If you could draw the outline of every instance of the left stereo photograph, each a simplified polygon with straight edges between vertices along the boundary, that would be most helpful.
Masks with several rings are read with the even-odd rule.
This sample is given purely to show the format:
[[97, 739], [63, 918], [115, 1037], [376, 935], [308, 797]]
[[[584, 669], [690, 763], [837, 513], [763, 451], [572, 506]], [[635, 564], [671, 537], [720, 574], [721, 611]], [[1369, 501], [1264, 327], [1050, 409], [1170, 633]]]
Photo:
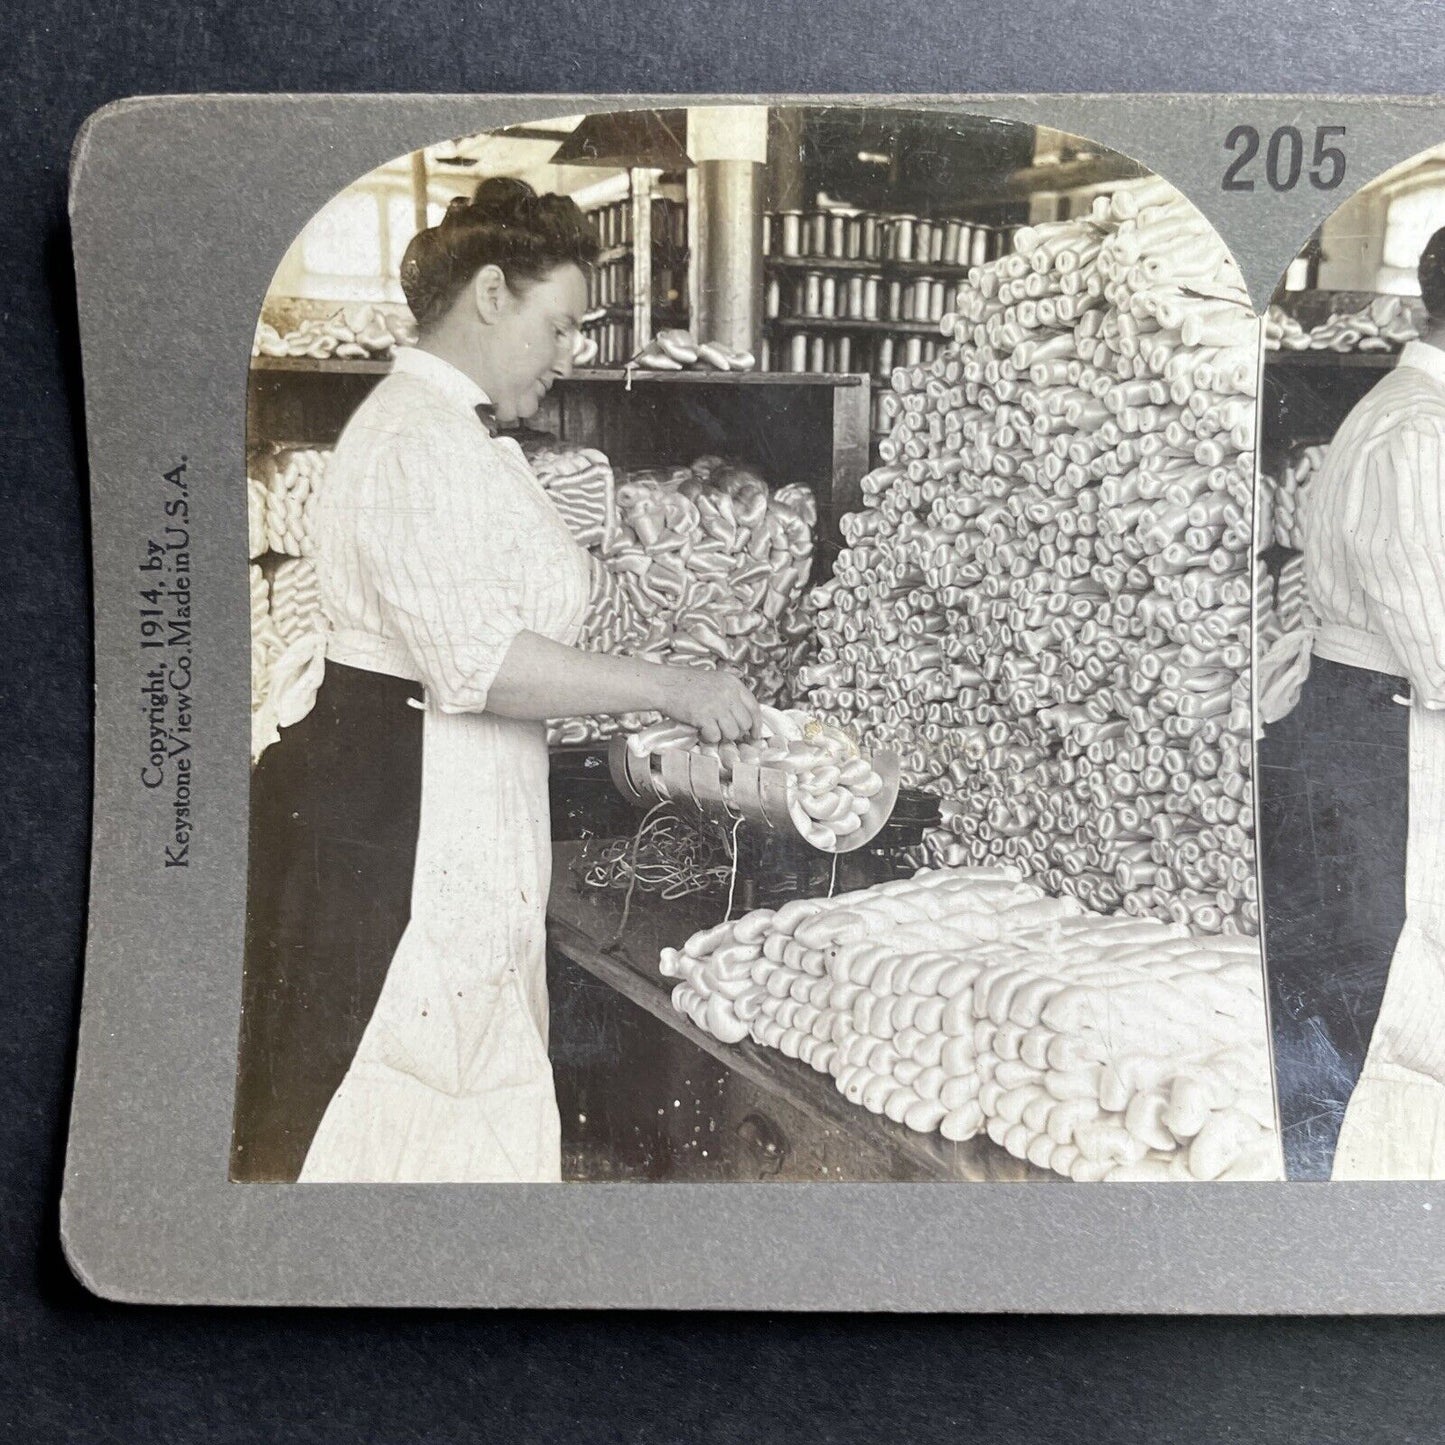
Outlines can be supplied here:
[[[1255, 893], [1250, 663], [1256, 398], [1263, 334], [1230, 251], [1192, 202], [1130, 157], [1076, 134], [960, 110], [819, 104], [645, 109], [555, 116], [438, 140], [351, 180], [299, 226], [260, 303], [247, 385], [246, 472], [219, 483], [247, 497], [250, 595], [250, 778], [244, 949], [237, 952], [230, 1179], [243, 1184], [625, 1181], [1211, 1181], [1283, 1177]], [[158, 537], [155, 612], [172, 606], [186, 552]], [[180, 786], [179, 760], [162, 748], [160, 794]], [[174, 735], [177, 698], [163, 683], [155, 710]]]

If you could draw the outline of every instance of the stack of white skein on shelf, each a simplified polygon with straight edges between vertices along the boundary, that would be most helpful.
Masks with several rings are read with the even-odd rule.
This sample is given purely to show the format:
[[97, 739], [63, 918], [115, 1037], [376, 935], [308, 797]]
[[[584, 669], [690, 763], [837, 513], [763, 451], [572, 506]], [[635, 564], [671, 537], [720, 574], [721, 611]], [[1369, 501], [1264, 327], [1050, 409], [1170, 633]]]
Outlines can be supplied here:
[[[713, 457], [700, 457], [689, 467], [635, 471], [618, 481], [615, 491], [616, 526], [595, 552], [592, 593], [580, 645], [594, 651], [624, 653], [663, 662], [704, 667], [726, 666], [741, 675], [765, 703], [785, 701], [789, 683], [808, 647], [808, 623], [801, 606], [812, 564], [817, 507], [811, 490], [798, 484], [771, 491], [756, 471]], [[554, 720], [549, 726], [550, 741], [565, 744], [592, 741], [651, 721], [645, 714], [619, 717]]]
[[553, 502], [575, 540], [584, 548], [604, 548], [615, 528], [615, 483], [613, 471], [605, 454], [595, 449], [546, 444], [529, 451], [528, 458], [533, 471]]
[[390, 357], [396, 347], [414, 345], [417, 337], [417, 325], [405, 307], [378, 305], [374, 303], [355, 303], [340, 308], [329, 316], [306, 319], [284, 333], [266, 321], [259, 323], [253, 342], [252, 355], [256, 357], [360, 361]]
[[1296, 318], [1277, 304], [1272, 304], [1267, 311], [1264, 328], [1264, 345], [1267, 350], [1310, 350], [1310, 334]]
[[1051, 893], [1070, 893], [1094, 910], [1170, 919], [1206, 933], [1256, 932], [1249, 684], [1254, 419], [1260, 333], [1234, 262], [1203, 217], [1171, 188], [1157, 180], [1120, 190], [1077, 219], [1020, 230], [1012, 254], [971, 270], [941, 328], [951, 341], [932, 364], [895, 371], [882, 467], [864, 479], [864, 510], [842, 519], [845, 541], [832, 580], [811, 594], [819, 652], [798, 675], [809, 711], [853, 729], [865, 746], [900, 751], [906, 783], [941, 794], [946, 833], [932, 840], [934, 861], [1017, 864]]
[[[255, 717], [270, 692], [272, 668], [278, 655], [287, 645], [321, 625], [319, 592], [314, 567], [308, 558], [312, 548], [311, 523], [330, 451], [314, 448], [271, 446], [254, 448], [248, 456], [247, 490], [252, 622], [252, 712]], [[255, 756], [265, 749], [259, 734], [252, 739]]]
[[1295, 318], [1278, 305], [1271, 305], [1265, 319], [1265, 347], [1270, 350], [1305, 351], [1327, 350], [1341, 353], [1394, 351], [1420, 336], [1420, 301], [1399, 295], [1384, 294], [1376, 297], [1356, 310], [1332, 315], [1308, 330]]
[[265, 550], [278, 555], [293, 556], [309, 555], [312, 549], [311, 531], [314, 499], [319, 493], [330, 453], [326, 450], [298, 447], [275, 447], [254, 451], [248, 469], [248, 500], [259, 495], [257, 504], [263, 507]]
[[1254, 609], [1257, 648], [1261, 653], [1279, 638], [1282, 632], [1276, 612], [1276, 583], [1274, 575], [1268, 567], [1263, 556], [1256, 558], [1255, 574]]
[[754, 370], [757, 363], [753, 352], [738, 350], [717, 341], [698, 341], [689, 330], [674, 328], [661, 331], [628, 362], [628, 367], [637, 366], [647, 370], [666, 372], [689, 370], [728, 372], [746, 372]]
[[272, 621], [270, 613], [270, 585], [262, 567], [253, 562], [249, 566], [251, 631], [251, 655], [252, 711], [253, 715], [259, 710], [268, 694], [272, 664], [284, 645]]
[[1261, 513], [1257, 534], [1255, 622], [1259, 675], [1257, 681], [1260, 716], [1267, 721], [1279, 721], [1295, 706], [1306, 671], [1305, 646], [1316, 621], [1308, 596], [1304, 568], [1304, 510], [1308, 497], [1308, 484], [1321, 468], [1327, 448], [1320, 445], [1300, 448], [1287, 458], [1277, 478], [1262, 473], [1259, 494]]
[[[251, 556], [252, 662], [252, 712], [256, 717], [270, 692], [275, 659], [287, 645], [322, 625], [317, 578], [309, 556], [312, 550], [312, 521], [330, 451], [303, 447], [267, 446], [254, 448], [248, 455], [247, 493], [249, 546]], [[267, 744], [262, 727], [253, 737], [253, 755], [258, 757]]]
[[661, 953], [660, 970], [674, 980], [673, 1003], [700, 1028], [730, 1045], [750, 1038], [831, 1075], [847, 1099], [915, 1130], [962, 1142], [983, 1133], [1016, 1157], [1075, 1180], [1259, 1179], [1280, 1177], [1259, 952], [1251, 938], [1197, 938], [1177, 924], [1092, 914], [1071, 898], [1050, 898], [1013, 868], [941, 869], [828, 899], [800, 900], [724, 923]]
[[288, 558], [278, 562], [270, 574], [270, 616], [272, 625], [285, 646], [323, 626], [318, 582], [314, 565], [308, 558]]
[[264, 566], [251, 564], [252, 661], [252, 760], [256, 762], [276, 738], [275, 721], [260, 716], [264, 704], [271, 696], [277, 658], [287, 647], [303, 638], [322, 632], [325, 626], [314, 564], [307, 558], [267, 558]]
[[248, 533], [249, 555], [253, 561], [268, 551], [267, 515], [267, 492], [264, 483], [252, 474], [247, 477]]
[[1276, 580], [1274, 604], [1276, 617], [1282, 632], [1293, 633], [1313, 625], [1305, 578], [1303, 554], [1296, 553], [1285, 559]]
[[1262, 547], [1274, 544], [1295, 551], [1301, 550], [1303, 545], [1303, 523], [1302, 498], [1307, 484], [1322, 466], [1327, 449], [1323, 444], [1299, 448], [1287, 459], [1278, 477], [1261, 474], [1260, 497], [1268, 509], [1271, 526], [1265, 528], [1263, 517], [1256, 533]]
[[1309, 669], [1309, 641], [1315, 629], [1315, 615], [1305, 583], [1305, 559], [1302, 552], [1288, 552], [1283, 559], [1273, 558], [1277, 571], [1270, 569], [1272, 559], [1261, 556], [1256, 562], [1256, 593], [1254, 597], [1254, 644], [1259, 662], [1259, 711], [1261, 724], [1279, 721], [1294, 709]]

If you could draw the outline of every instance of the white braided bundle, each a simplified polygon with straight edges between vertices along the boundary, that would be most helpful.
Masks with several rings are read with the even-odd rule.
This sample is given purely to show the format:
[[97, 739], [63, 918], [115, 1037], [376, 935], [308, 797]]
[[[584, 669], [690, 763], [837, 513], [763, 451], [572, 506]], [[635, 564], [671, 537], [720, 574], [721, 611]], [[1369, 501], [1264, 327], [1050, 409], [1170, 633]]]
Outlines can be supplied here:
[[249, 481], [261, 492], [264, 502], [265, 551], [292, 557], [310, 555], [313, 549], [312, 524], [315, 503], [324, 482], [324, 474], [330, 451], [322, 449], [283, 447], [257, 453], [252, 457]]
[[293, 558], [277, 564], [271, 579], [270, 617], [272, 625], [284, 645], [289, 645], [302, 636], [315, 631], [323, 625], [318, 582], [314, 566], [307, 558]]
[[253, 563], [249, 566], [252, 660], [252, 710], [254, 714], [269, 692], [270, 670], [276, 656], [282, 649], [283, 643], [272, 621], [270, 611], [270, 588], [263, 569]]
[[1271, 492], [1274, 541], [1280, 546], [1298, 551], [1302, 549], [1304, 520], [1303, 506], [1308, 483], [1318, 472], [1323, 464], [1327, 448], [1321, 444], [1300, 448], [1290, 456], [1277, 479], [1263, 478]]
[[[615, 486], [615, 523], [595, 555], [591, 597], [580, 645], [590, 650], [627, 654], [673, 664], [729, 667], [745, 679], [764, 703], [784, 702], [791, 678], [810, 645], [802, 601], [812, 563], [817, 502], [809, 488], [791, 484], [771, 493], [756, 472], [711, 456], [698, 458], [691, 467], [635, 471]], [[621, 717], [557, 720], [548, 726], [552, 742], [584, 742], [646, 724], [647, 714]]]
[[1327, 449], [1324, 445], [1300, 448], [1287, 458], [1278, 478], [1261, 476], [1260, 499], [1273, 523], [1272, 533], [1265, 533], [1263, 515], [1257, 532], [1263, 548], [1255, 560], [1256, 586], [1256, 656], [1260, 659], [1257, 683], [1260, 717], [1278, 722], [1296, 705], [1308, 666], [1309, 638], [1318, 622], [1309, 601], [1303, 554], [1305, 512], [1311, 479], [1321, 470]]
[[1254, 615], [1257, 647], [1261, 652], [1283, 635], [1284, 630], [1278, 612], [1276, 594], [1276, 580], [1272, 572], [1260, 561], [1255, 569]]
[[529, 459], [534, 473], [548, 493], [576, 541], [586, 548], [603, 548], [611, 536], [615, 525], [614, 474], [607, 457], [598, 450], [553, 444], [530, 452]]
[[982, 1132], [1019, 1158], [1079, 1181], [1280, 1177], [1259, 950], [1250, 938], [1202, 937], [1155, 920], [1099, 917], [1069, 898], [1049, 898], [1013, 869], [942, 869], [835, 898], [797, 901], [720, 925], [661, 953], [661, 973], [674, 979], [673, 1004], [698, 1026], [728, 1044], [750, 1038], [831, 1075], [847, 1099], [913, 1129], [962, 1142]]
[[267, 496], [264, 484], [251, 474], [247, 480], [248, 534], [249, 557], [253, 560], [262, 555], [268, 550], [267, 517]]
[[1284, 561], [1275, 584], [1275, 605], [1281, 631], [1287, 633], [1311, 629], [1315, 623], [1309, 603], [1303, 554], [1295, 553]]

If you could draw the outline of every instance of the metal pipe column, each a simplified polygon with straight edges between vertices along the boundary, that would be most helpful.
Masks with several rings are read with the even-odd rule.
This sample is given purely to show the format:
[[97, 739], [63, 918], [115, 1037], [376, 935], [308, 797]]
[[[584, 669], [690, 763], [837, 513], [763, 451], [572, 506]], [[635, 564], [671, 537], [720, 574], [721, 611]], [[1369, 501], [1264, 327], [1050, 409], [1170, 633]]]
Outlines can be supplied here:
[[763, 274], [762, 231], [767, 133], [767, 109], [760, 107], [697, 107], [689, 115], [689, 152], [696, 164], [694, 184], [697, 205], [693, 241], [694, 290], [696, 305], [693, 330], [700, 339], [718, 341], [729, 347], [757, 352], [761, 334]]

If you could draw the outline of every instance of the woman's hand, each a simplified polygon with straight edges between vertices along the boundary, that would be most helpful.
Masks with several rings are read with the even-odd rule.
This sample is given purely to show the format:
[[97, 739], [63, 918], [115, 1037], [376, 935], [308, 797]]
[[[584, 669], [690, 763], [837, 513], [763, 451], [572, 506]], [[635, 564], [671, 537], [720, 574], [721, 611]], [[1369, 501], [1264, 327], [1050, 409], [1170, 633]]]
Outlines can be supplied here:
[[522, 632], [512, 641], [488, 693], [486, 710], [505, 717], [536, 720], [551, 718], [656, 711], [697, 728], [703, 740], [712, 743], [756, 734], [760, 725], [760, 706], [747, 687], [732, 674], [722, 671], [670, 665], [572, 648], [532, 632]]
[[761, 726], [759, 704], [750, 690], [735, 676], [725, 671], [671, 666], [664, 669], [666, 676], [663, 692], [662, 710], [675, 719], [697, 728], [702, 741], [713, 744], [755, 735]]

